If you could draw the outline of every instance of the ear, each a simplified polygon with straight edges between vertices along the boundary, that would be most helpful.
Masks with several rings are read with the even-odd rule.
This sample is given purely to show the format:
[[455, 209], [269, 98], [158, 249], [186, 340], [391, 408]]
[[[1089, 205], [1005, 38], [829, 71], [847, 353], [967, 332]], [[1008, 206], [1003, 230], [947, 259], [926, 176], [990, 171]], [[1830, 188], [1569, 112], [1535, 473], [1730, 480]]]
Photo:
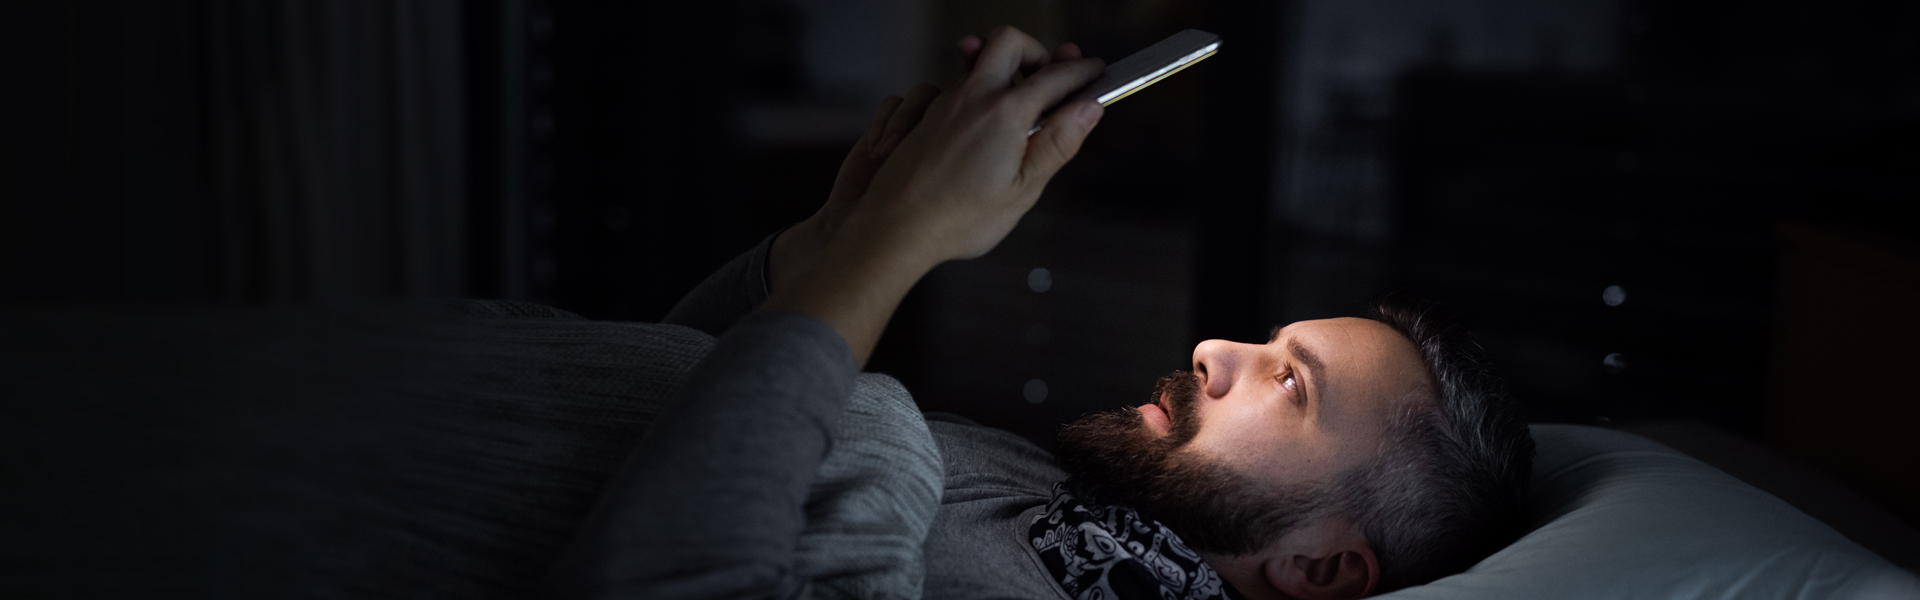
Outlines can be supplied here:
[[1376, 556], [1359, 530], [1343, 519], [1323, 519], [1307, 528], [1288, 552], [1265, 561], [1262, 570], [1269, 584], [1290, 597], [1305, 600], [1353, 600], [1370, 595], [1377, 586], [1381, 574]]

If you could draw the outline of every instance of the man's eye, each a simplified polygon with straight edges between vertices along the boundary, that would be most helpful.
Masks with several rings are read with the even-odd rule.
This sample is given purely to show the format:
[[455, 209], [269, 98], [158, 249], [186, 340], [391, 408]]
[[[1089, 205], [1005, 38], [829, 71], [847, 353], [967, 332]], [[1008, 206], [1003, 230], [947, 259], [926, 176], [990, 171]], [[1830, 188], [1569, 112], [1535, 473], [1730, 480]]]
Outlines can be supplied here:
[[1281, 383], [1283, 387], [1289, 391], [1294, 391], [1297, 387], [1297, 383], [1295, 377], [1290, 374], [1281, 376]]

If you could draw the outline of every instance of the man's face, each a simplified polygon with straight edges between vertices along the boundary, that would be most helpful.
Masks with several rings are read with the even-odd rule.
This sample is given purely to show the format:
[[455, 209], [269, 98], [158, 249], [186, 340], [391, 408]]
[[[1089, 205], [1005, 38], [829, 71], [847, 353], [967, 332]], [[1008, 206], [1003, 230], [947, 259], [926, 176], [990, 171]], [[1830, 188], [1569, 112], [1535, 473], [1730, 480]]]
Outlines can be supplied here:
[[1343, 470], [1365, 463], [1381, 451], [1393, 413], [1427, 397], [1427, 372], [1414, 346], [1387, 325], [1367, 319], [1344, 318], [1298, 322], [1281, 329], [1264, 345], [1211, 340], [1195, 347], [1191, 375], [1177, 373], [1163, 380], [1154, 402], [1121, 412], [1091, 415], [1062, 430], [1060, 454], [1077, 480], [1103, 492], [1106, 500], [1164, 513], [1192, 513], [1221, 503], [1208, 497], [1229, 494], [1238, 486], [1288, 493], [1322, 484]]
[[[1213, 339], [1196, 346], [1192, 369], [1198, 380], [1198, 394], [1173, 417], [1198, 420], [1198, 432], [1185, 446], [1184, 451], [1209, 458], [1258, 480], [1280, 483], [1320, 481], [1372, 457], [1385, 439], [1391, 414], [1406, 402], [1423, 397], [1427, 373], [1413, 345], [1385, 324], [1366, 319], [1343, 318], [1297, 322], [1279, 330], [1267, 344], [1243, 344]], [[1139, 408], [1145, 427], [1156, 437], [1172, 433], [1164, 407], [1150, 403]]]

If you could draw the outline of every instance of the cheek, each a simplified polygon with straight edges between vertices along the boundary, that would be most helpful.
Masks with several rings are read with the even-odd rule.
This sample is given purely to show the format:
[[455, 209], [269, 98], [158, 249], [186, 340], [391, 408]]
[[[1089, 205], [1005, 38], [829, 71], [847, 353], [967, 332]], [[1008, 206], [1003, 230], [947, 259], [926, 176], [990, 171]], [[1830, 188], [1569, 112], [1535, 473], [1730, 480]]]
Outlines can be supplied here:
[[1191, 443], [1192, 449], [1238, 467], [1246, 467], [1266, 463], [1285, 456], [1296, 454], [1303, 436], [1296, 420], [1290, 419], [1265, 403], [1241, 403], [1219, 402], [1210, 405], [1201, 413], [1201, 430]]

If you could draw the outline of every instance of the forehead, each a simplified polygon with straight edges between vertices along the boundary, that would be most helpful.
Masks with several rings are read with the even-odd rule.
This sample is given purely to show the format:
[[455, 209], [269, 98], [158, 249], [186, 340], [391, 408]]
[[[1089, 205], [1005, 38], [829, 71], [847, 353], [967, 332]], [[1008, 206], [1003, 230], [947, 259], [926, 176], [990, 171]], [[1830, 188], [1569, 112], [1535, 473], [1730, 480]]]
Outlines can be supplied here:
[[1410, 341], [1387, 325], [1370, 319], [1347, 317], [1299, 321], [1274, 329], [1269, 342], [1297, 339], [1318, 344], [1333, 344], [1345, 349], [1387, 352], [1395, 350], [1404, 350], [1418, 359]]

